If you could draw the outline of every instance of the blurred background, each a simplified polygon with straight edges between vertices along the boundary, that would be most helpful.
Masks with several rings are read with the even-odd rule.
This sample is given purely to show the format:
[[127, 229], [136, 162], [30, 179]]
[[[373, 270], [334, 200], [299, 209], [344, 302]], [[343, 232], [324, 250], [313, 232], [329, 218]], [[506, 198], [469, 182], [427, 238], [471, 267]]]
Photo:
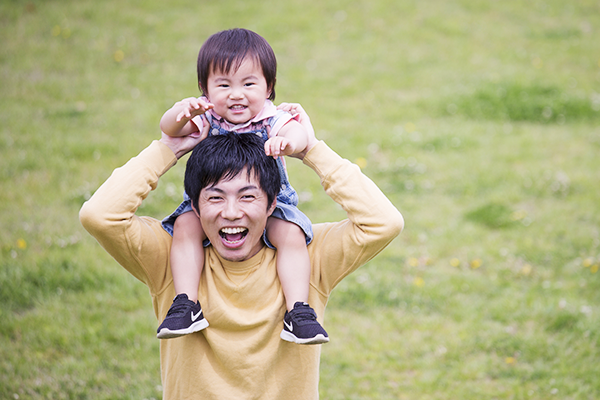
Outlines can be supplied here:
[[[279, 60], [276, 102], [300, 102], [311, 116], [318, 137], [356, 164], [382, 188], [407, 219], [405, 231], [380, 255], [342, 282], [331, 298], [324, 324], [333, 340], [322, 348], [320, 394], [325, 399], [595, 399], [600, 397], [598, 373], [600, 326], [600, 184], [600, 5], [597, 1], [391, 0], [266, 1], [79, 1], [3, 0], [0, 9], [0, 399], [159, 399], [161, 392], [156, 325], [147, 289], [111, 259], [78, 223], [78, 210], [111, 172], [160, 136], [158, 122], [164, 111], [184, 97], [197, 96], [196, 57], [202, 42], [215, 31], [236, 27], [249, 28], [267, 38]], [[344, 218], [342, 210], [322, 192], [319, 181], [294, 159], [288, 163], [291, 182], [301, 196], [300, 208], [316, 223]], [[162, 218], [180, 203], [184, 162], [178, 163], [160, 182], [138, 213]]]

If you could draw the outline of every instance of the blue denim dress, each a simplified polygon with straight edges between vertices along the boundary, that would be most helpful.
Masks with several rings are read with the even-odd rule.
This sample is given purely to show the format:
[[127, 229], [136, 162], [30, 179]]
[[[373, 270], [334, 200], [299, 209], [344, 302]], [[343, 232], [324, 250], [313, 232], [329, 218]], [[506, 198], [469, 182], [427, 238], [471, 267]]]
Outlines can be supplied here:
[[[307, 245], [311, 242], [313, 237], [312, 224], [308, 217], [297, 208], [298, 202], [298, 195], [289, 182], [286, 170], [281, 157], [278, 157], [277, 162], [281, 184], [280, 190], [277, 199], [276, 207], [272, 214], [272, 216], [298, 225], [303, 231], [305, 235]], [[162, 220], [162, 227], [171, 235], [173, 235], [173, 228], [176, 218], [181, 214], [192, 211], [191, 200], [185, 191], [183, 201], [174, 212]], [[287, 114], [284, 111], [278, 110], [276, 115], [266, 120], [263, 126], [242, 133], [253, 133], [263, 138], [264, 142], [269, 139], [267, 126], [274, 127], [278, 119]], [[219, 126], [218, 122], [213, 119], [210, 113], [206, 113], [203, 117], [212, 126], [209, 134], [213, 135], [234, 134], [241, 134], [241, 132], [231, 132]], [[263, 234], [263, 240], [268, 247], [273, 249], [275, 248], [269, 241], [265, 231]], [[204, 247], [210, 245], [210, 241], [204, 240]]]

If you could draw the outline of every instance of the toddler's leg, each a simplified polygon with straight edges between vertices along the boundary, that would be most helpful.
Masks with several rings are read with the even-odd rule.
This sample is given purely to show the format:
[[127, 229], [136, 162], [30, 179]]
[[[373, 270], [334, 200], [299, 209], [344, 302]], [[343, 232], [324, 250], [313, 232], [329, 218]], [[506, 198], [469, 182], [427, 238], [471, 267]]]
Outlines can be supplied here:
[[176, 294], [186, 294], [189, 300], [196, 302], [198, 299], [198, 292], [200, 277], [203, 268], [204, 258], [204, 250], [202, 244], [205, 237], [200, 221], [194, 212], [188, 212], [179, 216], [175, 221], [173, 232], [173, 238], [170, 255], [171, 267]]
[[287, 311], [293, 310], [295, 302], [308, 302], [308, 297], [311, 266], [304, 234], [300, 227], [290, 222], [273, 217], [269, 217], [267, 224], [267, 235], [270, 242], [277, 248], [277, 270], [279, 279], [281, 283], [286, 302]]
[[287, 311], [284, 318], [284, 328], [280, 335], [283, 340], [301, 344], [317, 344], [329, 342], [328, 334], [317, 321], [316, 314], [308, 303], [311, 267], [304, 232], [295, 224], [271, 216], [267, 222], [267, 233], [269, 240], [277, 249], [277, 271], [285, 298]]
[[205, 237], [200, 221], [193, 212], [187, 212], [177, 218], [174, 225], [173, 238], [170, 255], [171, 259], [171, 267], [175, 290], [177, 294], [164, 320], [157, 330], [157, 337], [161, 339], [174, 338], [201, 330], [207, 327], [208, 323], [204, 317], [198, 298], [199, 283], [204, 261], [204, 250], [202, 244]]

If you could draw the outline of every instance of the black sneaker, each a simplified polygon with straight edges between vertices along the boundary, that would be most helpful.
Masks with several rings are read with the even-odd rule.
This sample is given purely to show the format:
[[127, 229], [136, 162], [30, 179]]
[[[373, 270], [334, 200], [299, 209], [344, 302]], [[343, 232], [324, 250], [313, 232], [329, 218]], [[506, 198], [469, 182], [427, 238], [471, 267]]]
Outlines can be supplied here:
[[284, 328], [280, 335], [281, 339], [290, 342], [301, 344], [320, 344], [329, 342], [328, 334], [317, 321], [317, 317], [315, 312], [307, 303], [301, 302], [296, 302], [292, 311], [286, 313], [284, 317]]
[[166, 339], [173, 338], [196, 332], [208, 327], [208, 321], [204, 318], [202, 310], [199, 302], [194, 303], [188, 299], [187, 294], [180, 294], [175, 297], [171, 306], [164, 320], [157, 330], [157, 338], [162, 339]]

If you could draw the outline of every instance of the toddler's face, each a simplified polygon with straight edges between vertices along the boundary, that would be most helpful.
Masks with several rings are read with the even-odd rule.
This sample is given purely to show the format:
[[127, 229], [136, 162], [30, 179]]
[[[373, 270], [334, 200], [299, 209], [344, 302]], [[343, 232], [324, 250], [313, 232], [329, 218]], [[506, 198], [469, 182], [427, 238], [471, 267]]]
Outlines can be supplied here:
[[264, 75], [260, 66], [251, 58], [246, 58], [236, 71], [230, 70], [227, 74], [220, 71], [211, 71], [207, 80], [207, 91], [206, 95], [211, 103], [215, 106], [214, 111], [219, 115], [231, 123], [238, 124], [244, 123], [255, 117], [262, 109], [266, 100], [270, 95]]

